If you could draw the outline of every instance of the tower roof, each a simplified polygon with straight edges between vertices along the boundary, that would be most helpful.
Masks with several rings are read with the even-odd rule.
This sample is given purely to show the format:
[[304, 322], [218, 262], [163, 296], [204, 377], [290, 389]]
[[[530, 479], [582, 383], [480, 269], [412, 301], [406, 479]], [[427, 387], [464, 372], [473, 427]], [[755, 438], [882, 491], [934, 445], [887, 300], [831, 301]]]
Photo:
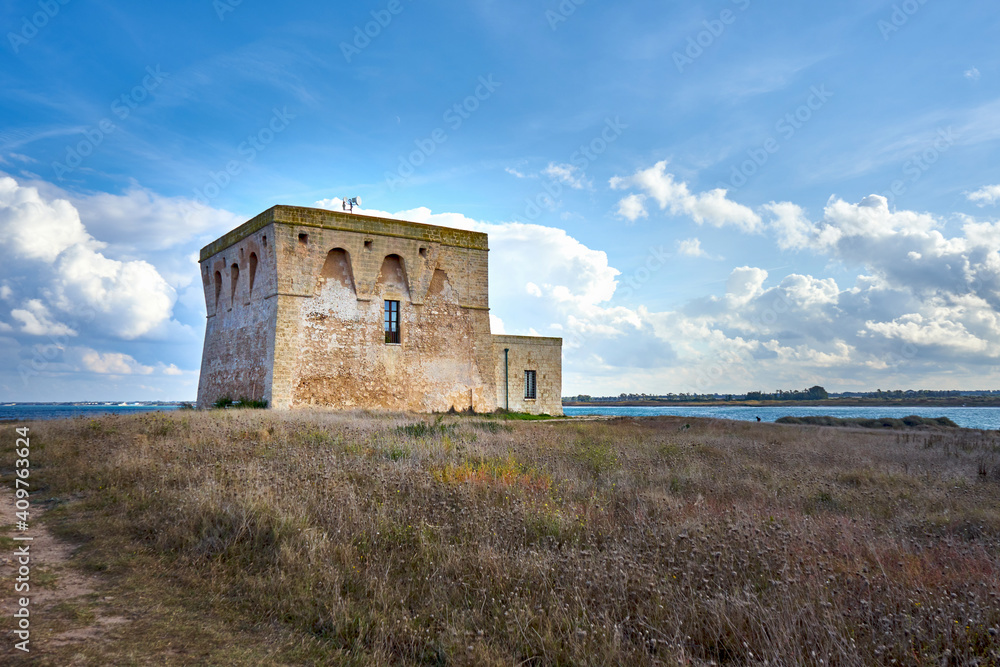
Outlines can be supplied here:
[[282, 205], [277, 205], [263, 212], [204, 247], [200, 253], [200, 261], [204, 261], [262, 228], [272, 224], [280, 224], [338, 230], [382, 236], [389, 236], [438, 243], [449, 246], [488, 251], [488, 235], [484, 233], [431, 225], [395, 219], [321, 209]]

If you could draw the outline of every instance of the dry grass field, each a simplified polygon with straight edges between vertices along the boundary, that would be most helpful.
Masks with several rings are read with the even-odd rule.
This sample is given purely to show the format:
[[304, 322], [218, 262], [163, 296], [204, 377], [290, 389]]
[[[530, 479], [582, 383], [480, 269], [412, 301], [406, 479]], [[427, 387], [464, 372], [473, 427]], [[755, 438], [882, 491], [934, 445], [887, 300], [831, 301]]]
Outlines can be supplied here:
[[[526, 422], [479, 417], [229, 410], [82, 419], [32, 424], [33, 505], [51, 531], [78, 548], [65, 567], [89, 577], [91, 592], [35, 609], [31, 660], [39, 664], [656, 665], [999, 665], [1000, 644], [1000, 434], [955, 429], [895, 431], [672, 418]], [[12, 426], [0, 462], [8, 487], [12, 476]], [[47, 585], [57, 589], [64, 574], [54, 573]]]

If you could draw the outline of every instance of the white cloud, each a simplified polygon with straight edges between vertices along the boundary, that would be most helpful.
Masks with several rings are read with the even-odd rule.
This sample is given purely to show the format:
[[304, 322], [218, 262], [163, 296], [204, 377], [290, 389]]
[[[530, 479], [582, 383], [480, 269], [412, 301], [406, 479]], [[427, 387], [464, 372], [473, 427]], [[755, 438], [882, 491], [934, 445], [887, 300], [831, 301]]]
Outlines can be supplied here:
[[82, 365], [88, 371], [99, 374], [114, 375], [147, 375], [154, 372], [154, 368], [141, 364], [129, 355], [115, 352], [101, 353], [92, 349], [82, 349], [77, 351]]
[[121, 262], [84, 249], [75, 249], [65, 253], [56, 266], [57, 270], [49, 289], [50, 298], [57, 309], [84, 319], [94, 318], [96, 326], [125, 339], [133, 339], [149, 333], [170, 319], [176, 296], [175, 292], [149, 263], [141, 260]]
[[811, 243], [816, 233], [815, 227], [807, 218], [802, 208], [789, 202], [771, 202], [761, 208], [773, 216], [769, 223], [769, 227], [776, 233], [779, 247], [784, 250], [789, 249], [806, 247]]
[[904, 290], [920, 299], [946, 295], [950, 298], [970, 292], [995, 307], [1000, 307], [1000, 223], [979, 223], [966, 217], [961, 236], [946, 237], [943, 232], [945, 222], [930, 214], [903, 210], [891, 211], [884, 197], [873, 195], [854, 205], [835, 198], [828, 202], [821, 221], [813, 225], [813, 232], [798, 235], [792, 246], [810, 249], [851, 266], [863, 266], [890, 288]]
[[505, 172], [514, 176], [519, 179], [523, 179], [528, 177], [528, 176], [515, 168], [511, 167], [506, 167]]
[[501, 319], [494, 314], [490, 312], [489, 319], [490, 319], [491, 331], [494, 334], [499, 334], [501, 335], [506, 333], [505, 325]]
[[755, 297], [760, 296], [763, 292], [762, 286], [768, 275], [768, 271], [755, 267], [744, 266], [733, 269], [726, 283], [726, 296], [729, 303], [736, 306], [745, 304]]
[[165, 197], [133, 183], [123, 194], [97, 193], [91, 195], [73, 198], [73, 202], [88, 233], [109, 244], [139, 249], [146, 251], [173, 248], [202, 235], [209, 242], [243, 223], [245, 219], [227, 211], [200, 205], [189, 199], [180, 197]]
[[808, 309], [818, 306], [833, 305], [838, 302], [840, 291], [834, 278], [818, 279], [810, 276], [795, 274], [790, 274], [783, 279], [779, 286], [783, 290], [787, 300], [803, 309]]
[[38, 299], [27, 300], [22, 309], [15, 309], [11, 311], [11, 316], [21, 323], [21, 331], [26, 334], [34, 336], [74, 336], [78, 333], [65, 324], [53, 321], [51, 314], [46, 306]]
[[967, 197], [970, 201], [975, 202], [982, 206], [989, 204], [996, 204], [1000, 199], [1000, 185], [990, 185], [982, 188], [967, 195]]
[[[22, 332], [32, 335], [67, 335], [85, 326], [125, 339], [133, 339], [148, 334], [170, 321], [176, 294], [152, 265], [143, 260], [121, 261], [109, 258], [101, 251], [106, 247], [88, 233], [76, 208], [68, 200], [46, 198], [34, 187], [21, 186], [12, 178], [0, 176], [0, 237], [7, 252], [7, 260], [0, 270], [0, 275], [15, 276], [23, 280], [18, 289], [29, 299], [11, 315], [22, 323]], [[57, 317], [69, 321], [61, 324], [55, 321]], [[126, 200], [101, 199], [107, 202]]]
[[[614, 177], [609, 181], [612, 189], [638, 188], [657, 201], [661, 210], [667, 210], [672, 215], [687, 215], [699, 224], [707, 223], [717, 227], [733, 225], [749, 232], [759, 230], [761, 226], [761, 217], [751, 209], [728, 199], [726, 189], [719, 188], [696, 194], [692, 193], [686, 183], [676, 181], [674, 175], [666, 171], [668, 161], [660, 161], [650, 168], [638, 171], [630, 177]], [[629, 206], [620, 202], [619, 211], [630, 211]]]
[[175, 376], [183, 375], [185, 373], [174, 364], [170, 364], [162, 368], [162, 372], [164, 375]]
[[709, 255], [702, 249], [700, 240], [697, 238], [683, 240], [678, 242], [678, 254], [691, 257], [706, 257]]
[[42, 198], [36, 188], [22, 187], [12, 178], [0, 175], [0, 243], [17, 258], [52, 263], [66, 249], [77, 245], [97, 250], [100, 246], [87, 232], [76, 209], [66, 200], [49, 201]]
[[580, 168], [574, 165], [566, 163], [557, 164], [550, 162], [542, 173], [557, 181], [561, 182], [568, 185], [574, 189], [583, 189], [588, 188], [592, 185], [585, 177]]
[[981, 73], [976, 67], [972, 67], [972, 68], [964, 72], [964, 77], [969, 80], [974, 81], [978, 81], [981, 77]]
[[528, 282], [525, 287], [525, 291], [530, 295], [535, 297], [539, 297], [543, 296], [543, 292], [537, 285], [532, 282]]
[[978, 337], [969, 332], [964, 324], [946, 319], [930, 319], [919, 313], [911, 313], [890, 322], [878, 322], [870, 321], [866, 323], [867, 331], [892, 339], [896, 339], [916, 346], [945, 348], [958, 353], [972, 353], [979, 354], [990, 351], [991, 342]]
[[640, 217], [644, 218], [648, 217], [648, 213], [645, 207], [646, 196], [639, 194], [630, 194], [619, 201], [618, 211], [618, 215], [625, 218], [631, 222], [635, 222]]

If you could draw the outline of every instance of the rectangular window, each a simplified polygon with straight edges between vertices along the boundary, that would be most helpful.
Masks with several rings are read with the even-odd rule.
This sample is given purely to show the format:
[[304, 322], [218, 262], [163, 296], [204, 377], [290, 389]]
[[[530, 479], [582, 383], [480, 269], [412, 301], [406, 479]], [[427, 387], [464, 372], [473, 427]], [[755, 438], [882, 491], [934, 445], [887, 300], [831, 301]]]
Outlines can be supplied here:
[[525, 399], [536, 399], [537, 390], [536, 381], [536, 371], [532, 370], [525, 370]]
[[401, 344], [400, 315], [399, 301], [395, 301], [385, 300], [384, 320], [385, 344]]

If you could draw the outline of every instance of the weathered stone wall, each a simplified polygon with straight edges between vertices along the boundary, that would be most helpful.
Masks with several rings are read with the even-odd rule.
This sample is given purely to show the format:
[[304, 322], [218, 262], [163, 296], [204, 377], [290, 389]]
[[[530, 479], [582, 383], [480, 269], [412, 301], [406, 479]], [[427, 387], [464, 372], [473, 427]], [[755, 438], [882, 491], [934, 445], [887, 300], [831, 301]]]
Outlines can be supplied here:
[[[278, 330], [289, 348], [278, 355], [286, 364], [275, 372], [288, 382], [273, 397], [275, 407], [315, 405], [425, 411], [484, 409], [491, 403], [493, 382], [490, 364], [482, 373], [476, 348], [489, 338], [488, 319], [478, 318], [475, 312], [489, 308], [481, 277], [488, 272], [487, 250], [457, 247], [422, 238], [408, 238], [403, 234], [422, 235], [387, 220], [381, 234], [293, 226], [283, 227], [278, 233], [279, 275], [294, 296], [282, 302]], [[384, 300], [400, 301], [401, 341], [399, 345], [384, 342]]]
[[[496, 399], [498, 407], [504, 407], [509, 395], [509, 410], [537, 414], [562, 415], [561, 386], [561, 364], [562, 338], [493, 335], [493, 344], [497, 392]], [[525, 373], [528, 369], [536, 372], [536, 399], [525, 398]], [[505, 348], [507, 352], [508, 395], [505, 391]]]
[[[511, 409], [561, 415], [561, 339], [490, 336], [488, 293], [488, 247], [486, 234], [324, 210], [279, 206], [264, 212], [202, 250], [201, 264], [208, 316], [198, 404], [207, 405], [221, 396], [264, 398], [275, 408], [320, 405], [341, 408], [375, 408], [422, 411], [473, 410], [486, 413], [502, 405], [502, 348], [507, 344], [518, 367], [518, 377], [511, 376]], [[401, 343], [386, 344], [383, 326], [384, 300], [400, 301]], [[523, 369], [538, 370], [538, 399], [523, 399]]]
[[200, 268], [207, 308], [207, 321], [197, 405], [204, 407], [225, 396], [235, 399], [245, 397], [257, 400], [269, 398], [277, 303], [275, 297], [277, 277], [272, 226], [266, 226], [202, 260]]

